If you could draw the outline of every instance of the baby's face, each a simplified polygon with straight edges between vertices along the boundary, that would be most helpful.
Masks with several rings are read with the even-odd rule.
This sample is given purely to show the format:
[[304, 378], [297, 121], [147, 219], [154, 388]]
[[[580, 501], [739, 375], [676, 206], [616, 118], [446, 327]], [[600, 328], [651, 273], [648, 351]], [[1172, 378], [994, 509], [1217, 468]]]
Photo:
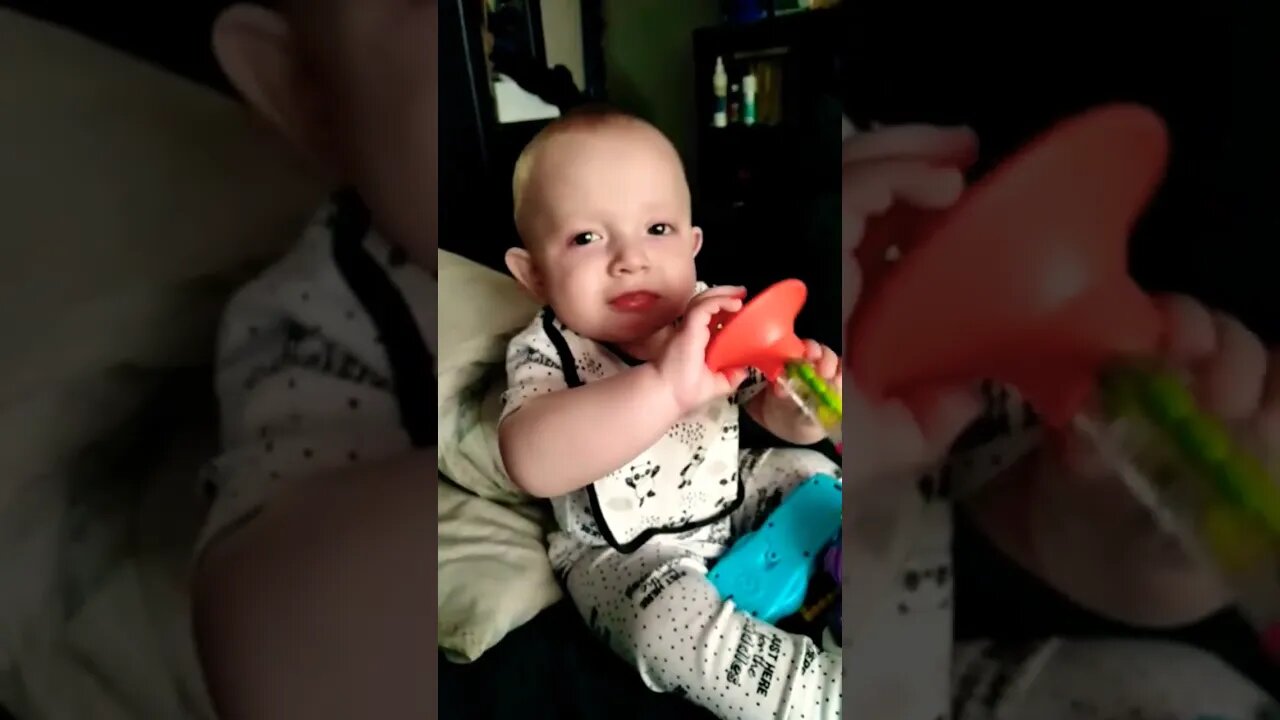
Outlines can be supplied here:
[[602, 127], [572, 130], [553, 137], [540, 150], [527, 186], [528, 218], [521, 229], [538, 273], [541, 294], [563, 323], [579, 333], [596, 340], [619, 343], [640, 343], [679, 318], [693, 294], [696, 278], [694, 258], [701, 245], [701, 231], [692, 226], [689, 191], [677, 153], [663, 136], [648, 126], [618, 122]]

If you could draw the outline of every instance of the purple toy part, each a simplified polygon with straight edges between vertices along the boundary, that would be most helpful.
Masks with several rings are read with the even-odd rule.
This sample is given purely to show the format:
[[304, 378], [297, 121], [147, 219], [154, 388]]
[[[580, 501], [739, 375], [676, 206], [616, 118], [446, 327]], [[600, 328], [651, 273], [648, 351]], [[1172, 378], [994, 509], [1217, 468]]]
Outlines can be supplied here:
[[825, 571], [838, 583], [842, 583], [842, 548], [841, 535], [838, 534], [836, 539], [832, 546], [827, 552], [825, 556], [823, 566]]

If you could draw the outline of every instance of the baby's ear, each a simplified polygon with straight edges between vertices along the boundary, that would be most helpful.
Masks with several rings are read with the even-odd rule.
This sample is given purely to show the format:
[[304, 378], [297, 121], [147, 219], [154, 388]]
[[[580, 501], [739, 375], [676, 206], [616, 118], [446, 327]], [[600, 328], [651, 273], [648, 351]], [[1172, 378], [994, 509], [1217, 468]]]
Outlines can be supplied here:
[[505, 255], [505, 262], [510, 272], [527, 293], [540, 302], [546, 302], [540, 277], [530, 253], [523, 248], [510, 248]]
[[694, 241], [693, 255], [696, 257], [700, 251], [703, 241], [703, 234], [701, 228], [695, 226], [692, 229], [692, 233]]
[[286, 18], [279, 13], [253, 3], [236, 3], [224, 10], [215, 21], [212, 33], [213, 51], [222, 69], [234, 87], [258, 114], [273, 125], [298, 150], [326, 171], [332, 171], [331, 159], [326, 151], [324, 114], [318, 109], [323, 106], [318, 100], [320, 89], [305, 70], [296, 37]]

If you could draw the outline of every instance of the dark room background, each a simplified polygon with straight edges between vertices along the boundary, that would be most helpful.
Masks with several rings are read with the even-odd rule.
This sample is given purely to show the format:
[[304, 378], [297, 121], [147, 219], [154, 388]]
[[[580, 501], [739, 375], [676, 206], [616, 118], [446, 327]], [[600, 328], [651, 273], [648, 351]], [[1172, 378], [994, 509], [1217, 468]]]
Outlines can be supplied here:
[[980, 172], [1056, 121], [1095, 104], [1117, 100], [1143, 102], [1163, 114], [1172, 135], [1170, 164], [1167, 180], [1134, 234], [1132, 261], [1134, 275], [1149, 289], [1185, 292], [1239, 316], [1272, 343], [1280, 342], [1280, 293], [1273, 278], [1280, 217], [1274, 210], [1280, 164], [1280, 136], [1274, 128], [1276, 99], [1275, 68], [1280, 67], [1280, 46], [1274, 41], [1280, 23], [1249, 3], [1111, 4], [1083, 2], [1028, 6], [1021, 12], [999, 13], [994, 6], [936, 11], [927, 23], [894, 3], [854, 3], [849, 41], [844, 43], [844, 106], [856, 120], [890, 122], [914, 120], [969, 124], [977, 130], [984, 150]]
[[[1280, 237], [1280, 215], [1271, 210], [1279, 183], [1280, 135], [1274, 130], [1273, 69], [1280, 66], [1280, 46], [1274, 40], [1278, 23], [1246, 2], [1184, 5], [1079, 3], [1046, 5], [1051, 20], [1025, 12], [1001, 13], [995, 7], [934, 10], [926, 21], [896, 3], [850, 2], [846, 41], [841, 43], [843, 100], [847, 111], [857, 119], [969, 122], [979, 130], [989, 163], [1063, 115], [1108, 99], [1132, 99], [1150, 103], [1168, 119], [1174, 146], [1169, 178], [1135, 238], [1135, 272], [1149, 288], [1187, 291], [1238, 314], [1272, 341], [1280, 341], [1280, 304], [1267, 255]], [[63, 0], [3, 0], [0, 4], [64, 24], [213, 87], [227, 89], [208, 49], [208, 26], [226, 0], [138, 0], [79, 5]], [[714, 20], [713, 9], [688, 7], [689, 29]], [[691, 121], [685, 118], [676, 143], [688, 149]], [[613, 76], [610, 85], [628, 84], [627, 76]]]

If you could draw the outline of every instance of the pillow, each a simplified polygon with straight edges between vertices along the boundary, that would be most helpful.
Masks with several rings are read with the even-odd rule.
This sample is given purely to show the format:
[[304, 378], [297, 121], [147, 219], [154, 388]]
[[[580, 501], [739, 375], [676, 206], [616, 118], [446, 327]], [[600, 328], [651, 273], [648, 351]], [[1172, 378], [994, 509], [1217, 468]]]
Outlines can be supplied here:
[[549, 562], [544, 540], [546, 518], [538, 505], [506, 505], [481, 498], [441, 482], [438, 493], [438, 644], [451, 661], [468, 662], [475, 660], [509, 633], [558, 601], [563, 596]]
[[533, 319], [539, 309], [512, 278], [447, 251], [439, 251], [438, 324], [440, 354], [438, 361], [439, 466], [442, 473], [478, 496], [510, 504], [529, 500], [506, 476], [497, 453], [496, 423], [500, 410], [500, 396], [505, 387], [505, 356], [507, 342]]
[[440, 471], [457, 485], [442, 480], [439, 486], [438, 619], [439, 645], [451, 660], [471, 662], [509, 633], [562, 597], [546, 555], [545, 530], [550, 519], [542, 503], [534, 503], [511, 483], [503, 471], [497, 449], [496, 427], [505, 380], [506, 341], [531, 321], [539, 307], [523, 293], [513, 279], [443, 250], [439, 258], [439, 410], [438, 460]]

